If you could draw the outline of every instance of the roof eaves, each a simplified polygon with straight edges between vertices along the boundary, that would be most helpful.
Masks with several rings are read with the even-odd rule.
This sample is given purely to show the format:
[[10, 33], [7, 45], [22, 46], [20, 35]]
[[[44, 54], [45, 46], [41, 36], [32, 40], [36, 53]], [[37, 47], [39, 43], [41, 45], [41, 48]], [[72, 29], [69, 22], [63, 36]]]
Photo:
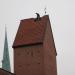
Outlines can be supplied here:
[[13, 46], [13, 48], [25, 47], [38, 45], [43, 44], [43, 42], [37, 42], [39, 43], [34, 43], [21, 45]]

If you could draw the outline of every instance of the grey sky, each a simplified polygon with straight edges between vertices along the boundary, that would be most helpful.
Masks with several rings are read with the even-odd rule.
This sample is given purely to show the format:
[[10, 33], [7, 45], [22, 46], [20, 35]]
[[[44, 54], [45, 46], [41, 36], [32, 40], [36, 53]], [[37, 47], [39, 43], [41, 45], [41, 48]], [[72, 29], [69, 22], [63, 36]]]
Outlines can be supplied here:
[[39, 12], [42, 17], [44, 14], [44, 8], [47, 7], [47, 14], [49, 14], [50, 19], [52, 27], [53, 33], [54, 38], [57, 52], [58, 56], [57, 54], [57, 65], [58, 75], [75, 75], [75, 53], [74, 55], [75, 51], [74, 52], [75, 48], [75, 33], [74, 35], [75, 29], [75, 0], [0, 0], [0, 66], [1, 68], [1, 63], [3, 55], [2, 56], [3, 52], [4, 43], [5, 29], [5, 24], [7, 28], [7, 30], [8, 40], [10, 56], [11, 61], [11, 65], [12, 67], [11, 68], [13, 73], [13, 51], [12, 46], [17, 30], [21, 19], [29, 18], [32, 17], [36, 17], [35, 13], [38, 12]]

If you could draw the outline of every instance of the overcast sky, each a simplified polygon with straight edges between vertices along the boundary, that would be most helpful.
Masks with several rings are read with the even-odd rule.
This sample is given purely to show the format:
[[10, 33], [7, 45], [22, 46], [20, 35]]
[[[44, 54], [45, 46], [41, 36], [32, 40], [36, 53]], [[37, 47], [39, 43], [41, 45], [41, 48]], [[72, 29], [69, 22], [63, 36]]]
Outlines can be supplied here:
[[45, 14], [44, 11], [45, 6], [47, 9], [47, 15], [48, 13], [50, 18], [53, 34], [55, 43], [57, 52], [57, 65], [58, 75], [75, 75], [75, 50], [74, 52], [75, 48], [75, 0], [0, 0], [0, 66], [1, 68], [1, 63], [3, 55], [4, 42], [5, 32], [5, 24], [7, 28], [8, 41], [10, 56], [11, 62], [11, 66], [12, 72], [14, 72], [13, 65], [13, 52], [12, 45], [18, 28], [20, 21], [21, 20], [27, 18], [36, 17], [35, 13], [38, 12], [42, 17]]

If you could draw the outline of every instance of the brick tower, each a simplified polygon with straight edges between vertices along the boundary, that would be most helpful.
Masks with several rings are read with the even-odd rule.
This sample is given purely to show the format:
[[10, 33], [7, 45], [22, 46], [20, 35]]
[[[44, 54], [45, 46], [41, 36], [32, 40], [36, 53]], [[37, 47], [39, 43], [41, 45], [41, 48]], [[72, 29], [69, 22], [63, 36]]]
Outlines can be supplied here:
[[31, 18], [27, 19], [21, 20], [20, 24], [15, 40], [13, 45], [14, 51], [14, 71], [16, 75], [57, 75], [56, 59], [56, 54], [57, 56], [54, 42], [52, 31], [51, 28], [50, 19], [49, 21], [49, 17], [50, 16], [46, 15], [42, 17], [40, 17], [40, 19]]

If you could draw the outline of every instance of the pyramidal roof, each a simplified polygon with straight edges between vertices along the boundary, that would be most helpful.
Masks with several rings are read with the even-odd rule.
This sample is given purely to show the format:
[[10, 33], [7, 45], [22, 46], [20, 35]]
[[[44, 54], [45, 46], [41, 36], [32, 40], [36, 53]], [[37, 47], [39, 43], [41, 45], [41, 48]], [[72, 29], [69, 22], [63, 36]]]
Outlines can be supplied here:
[[33, 18], [25, 19], [21, 20], [19, 28], [16, 36], [15, 39], [13, 46], [13, 47], [22, 46], [26, 45], [35, 44], [43, 43], [43, 40], [46, 27], [48, 20], [49, 22], [49, 17], [50, 16], [46, 15], [40, 18], [42, 19], [38, 21], [35, 21], [35, 18]]
[[6, 27], [5, 29], [5, 37], [4, 46], [4, 50], [2, 63], [2, 69], [6, 70], [7, 71], [11, 72], [10, 61], [9, 54], [8, 45], [7, 36]]

